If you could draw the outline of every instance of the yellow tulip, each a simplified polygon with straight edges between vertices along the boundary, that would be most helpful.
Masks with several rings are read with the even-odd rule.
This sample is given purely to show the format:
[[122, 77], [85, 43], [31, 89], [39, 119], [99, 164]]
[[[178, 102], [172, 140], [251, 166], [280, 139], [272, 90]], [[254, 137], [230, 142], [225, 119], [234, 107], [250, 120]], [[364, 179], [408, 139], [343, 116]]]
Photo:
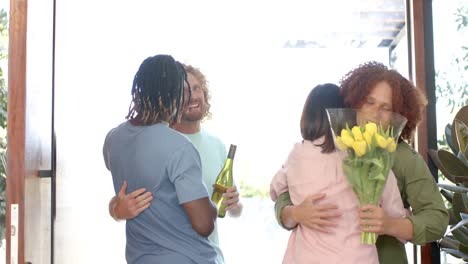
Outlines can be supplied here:
[[369, 146], [372, 145], [372, 134], [368, 131], [366, 130], [363, 134], [363, 136], [366, 142]]
[[371, 122], [370, 122], [365, 125], [365, 130], [367, 133], [368, 131], [371, 136], [375, 134], [377, 131], [377, 125], [375, 123]]
[[358, 141], [363, 140], [363, 138], [360, 128], [358, 126], [354, 126], [352, 129], [352, 133], [354, 137], [355, 140]]
[[348, 147], [342, 140], [340, 136], [337, 136], [336, 139], [336, 144], [338, 148], [338, 149], [343, 150], [343, 151], [347, 149]]
[[353, 145], [353, 149], [354, 149], [356, 155], [359, 157], [363, 156], [366, 152], [367, 148], [367, 143], [365, 141], [361, 140], [359, 141], [355, 141]]
[[385, 149], [387, 147], [388, 143], [388, 142], [384, 137], [379, 134], [374, 135], [376, 136], [376, 140], [377, 144], [380, 148]]
[[345, 136], [349, 137], [353, 136], [347, 131], [349, 130], [343, 129], [342, 129], [341, 133], [341, 137], [345, 137]]
[[391, 144], [389, 143], [394, 142], [394, 139], [392, 137], [388, 137], [387, 140], [387, 144]]
[[341, 138], [342, 142], [348, 147], [352, 147], [354, 142], [354, 140], [350, 135], [349, 137], [349, 132], [347, 136], [345, 133], [344, 137], [342, 134]]
[[390, 152], [394, 152], [396, 150], [397, 146], [397, 145], [393, 139], [391, 138], [386, 139], [389, 141], [387, 148], [388, 151]]

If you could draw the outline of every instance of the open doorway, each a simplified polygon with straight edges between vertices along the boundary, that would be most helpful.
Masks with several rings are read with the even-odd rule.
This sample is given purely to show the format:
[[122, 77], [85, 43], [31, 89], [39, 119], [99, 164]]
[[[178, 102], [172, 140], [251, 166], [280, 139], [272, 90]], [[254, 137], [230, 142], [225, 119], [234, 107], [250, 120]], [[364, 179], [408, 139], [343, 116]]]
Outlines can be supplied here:
[[199, 67], [207, 75], [212, 93], [213, 118], [203, 125], [222, 139], [226, 144], [235, 143], [239, 146], [235, 163], [235, 177], [240, 186], [245, 210], [242, 218], [219, 221], [221, 244], [228, 263], [248, 263], [253, 262], [280, 263], [288, 234], [274, 222], [273, 204], [266, 195], [270, 179], [284, 160], [292, 144], [299, 139], [299, 119], [303, 100], [312, 87], [323, 82], [336, 82], [350, 69], [365, 61], [375, 60], [404, 71], [407, 65], [405, 49], [405, 2], [400, 0], [372, 1], [324, 1], [313, 5], [307, 2], [238, 1], [229, 3], [181, 1], [164, 2], [160, 1], [85, 1], [60, 2], [56, 4], [55, 59], [55, 131], [57, 138], [55, 245], [55, 263], [124, 263], [125, 236], [123, 223], [115, 223], [107, 212], [108, 201], [114, 195], [110, 175], [103, 165], [102, 148], [105, 133], [124, 119], [130, 100], [130, 89], [133, 76], [140, 62], [146, 57], [160, 53], [169, 53], [179, 60]]

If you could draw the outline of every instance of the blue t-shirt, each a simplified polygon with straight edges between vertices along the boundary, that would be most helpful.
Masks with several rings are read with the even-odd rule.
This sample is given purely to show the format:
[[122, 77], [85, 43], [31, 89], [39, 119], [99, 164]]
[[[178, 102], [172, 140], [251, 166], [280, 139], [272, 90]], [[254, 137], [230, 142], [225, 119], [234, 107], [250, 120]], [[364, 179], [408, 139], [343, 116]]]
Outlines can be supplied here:
[[208, 196], [207, 189], [201, 178], [201, 164], [199, 154], [191, 142], [185, 137], [165, 124], [159, 124], [148, 126], [134, 126], [127, 121], [109, 132], [106, 138], [103, 149], [106, 166], [112, 174], [116, 194], [125, 179], [128, 184], [127, 193], [143, 187], [152, 192], [153, 200], [150, 207], [144, 211], [137, 217], [126, 222], [126, 258], [128, 263], [150, 264], [157, 263], [216, 263], [217, 254], [211, 242], [206, 238], [200, 235], [193, 229], [182, 204]]

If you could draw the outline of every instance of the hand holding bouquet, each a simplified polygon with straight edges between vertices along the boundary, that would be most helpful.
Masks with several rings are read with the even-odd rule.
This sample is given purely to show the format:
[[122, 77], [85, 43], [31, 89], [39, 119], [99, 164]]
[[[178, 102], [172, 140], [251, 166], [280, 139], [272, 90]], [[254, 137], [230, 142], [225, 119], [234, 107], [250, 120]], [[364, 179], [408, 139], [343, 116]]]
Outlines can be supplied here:
[[[389, 172], [393, 165], [395, 153], [399, 136], [406, 123], [406, 118], [394, 113], [390, 113], [386, 119], [375, 122], [364, 120], [360, 114], [351, 109], [327, 109], [328, 115], [334, 138], [336, 147], [347, 154], [343, 161], [343, 169], [348, 181], [362, 206], [369, 204], [378, 205]], [[375, 233], [363, 232], [361, 235], [361, 243], [366, 244], [375, 244], [377, 237]]]

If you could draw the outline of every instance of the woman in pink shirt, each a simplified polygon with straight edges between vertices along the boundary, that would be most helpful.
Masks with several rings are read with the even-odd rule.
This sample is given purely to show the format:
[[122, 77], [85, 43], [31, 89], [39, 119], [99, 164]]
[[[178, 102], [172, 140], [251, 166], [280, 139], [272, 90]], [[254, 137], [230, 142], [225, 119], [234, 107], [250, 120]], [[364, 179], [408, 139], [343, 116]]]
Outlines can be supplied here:
[[[359, 214], [359, 202], [344, 174], [342, 168], [343, 153], [335, 150], [334, 144], [325, 108], [344, 108], [343, 100], [340, 94], [339, 87], [333, 84], [323, 84], [317, 86], [310, 92], [303, 109], [300, 125], [303, 141], [295, 144], [286, 162], [273, 178], [270, 187], [271, 200], [276, 201], [279, 194], [289, 190], [292, 204], [300, 204], [306, 199], [313, 199], [315, 204], [326, 206], [332, 203], [338, 206], [335, 214], [326, 216], [312, 228], [299, 225], [291, 233], [283, 261], [284, 264], [339, 263], [379, 263], [375, 245], [365, 245], [360, 243], [361, 228]], [[397, 185], [395, 177], [390, 171], [382, 196], [381, 205], [387, 214], [393, 217], [404, 217], [406, 214]], [[314, 194], [325, 194], [325, 196], [312, 198]], [[332, 216], [337, 217], [333, 223], [328, 219]]]

